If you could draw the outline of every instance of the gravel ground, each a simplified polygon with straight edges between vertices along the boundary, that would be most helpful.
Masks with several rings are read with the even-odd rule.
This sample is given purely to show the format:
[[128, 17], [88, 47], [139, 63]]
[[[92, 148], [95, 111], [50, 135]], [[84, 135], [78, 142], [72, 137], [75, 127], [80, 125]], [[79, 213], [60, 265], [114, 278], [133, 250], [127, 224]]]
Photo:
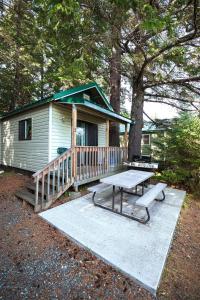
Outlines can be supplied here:
[[14, 197], [14, 192], [25, 184], [28, 180], [25, 176], [15, 175], [12, 173], [0, 177], [0, 208], [1, 212], [0, 227], [0, 235], [1, 239], [0, 248], [0, 264], [1, 268], [0, 291], [0, 299], [107, 299], [154, 299], [149, 293], [138, 285], [98, 259], [86, 250], [80, 248], [49, 225], [35, 214], [29, 205], [23, 207], [22, 202]]
[[[6, 173], [0, 176], [0, 209], [1, 213], [0, 226], [0, 299], [98, 299], [155, 299], [147, 291], [125, 276], [100, 260], [87, 251], [79, 247], [41, 219], [34, 213], [32, 208], [28, 205], [23, 206], [21, 201], [15, 198], [14, 193], [29, 181], [28, 177], [12, 173]], [[200, 207], [199, 202], [192, 201], [187, 208], [183, 210], [182, 215], [172, 249], [158, 294], [158, 299], [200, 299], [199, 286], [200, 279], [199, 272], [200, 268], [199, 249], [200, 218], [199, 217]]]

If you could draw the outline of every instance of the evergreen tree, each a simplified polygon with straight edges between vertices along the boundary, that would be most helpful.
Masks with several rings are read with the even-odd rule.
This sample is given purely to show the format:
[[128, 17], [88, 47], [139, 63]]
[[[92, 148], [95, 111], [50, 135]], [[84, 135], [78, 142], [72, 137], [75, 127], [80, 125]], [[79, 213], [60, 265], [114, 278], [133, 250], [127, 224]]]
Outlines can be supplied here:
[[10, 110], [15, 109], [16, 105], [30, 102], [34, 88], [33, 78], [34, 76], [32, 68], [32, 54], [34, 47], [34, 39], [31, 35], [32, 30], [34, 27], [34, 16], [31, 7], [30, 1], [18, 0], [14, 0], [6, 7], [0, 22], [0, 92], [1, 110]]
[[173, 184], [182, 183], [186, 186], [190, 188], [194, 191], [199, 193], [200, 189], [200, 122], [200, 117], [183, 113], [180, 118], [175, 121], [172, 125], [170, 130], [168, 130], [167, 135], [161, 138], [156, 141], [156, 149], [154, 154], [161, 159], [165, 156], [165, 169], [162, 173], [162, 178]]

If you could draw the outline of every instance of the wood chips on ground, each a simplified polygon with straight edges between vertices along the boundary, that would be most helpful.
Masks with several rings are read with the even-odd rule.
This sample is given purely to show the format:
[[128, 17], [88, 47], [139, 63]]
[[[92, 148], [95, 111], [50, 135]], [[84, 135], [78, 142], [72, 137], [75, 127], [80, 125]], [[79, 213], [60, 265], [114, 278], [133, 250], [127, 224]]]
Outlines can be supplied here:
[[[115, 270], [93, 255], [89, 252], [79, 247], [56, 230], [35, 214], [31, 206], [27, 205], [23, 206], [21, 201], [14, 196], [15, 192], [26, 184], [29, 178], [25, 176], [13, 173], [6, 173], [0, 176], [0, 209], [1, 213], [0, 224], [0, 299], [122, 299], [155, 299], [152, 295], [133, 281], [126, 277], [121, 273]], [[161, 284], [158, 294], [158, 299], [200, 299], [200, 252], [199, 248], [200, 234], [200, 207], [199, 202], [192, 201], [187, 208], [183, 209], [179, 224]]]

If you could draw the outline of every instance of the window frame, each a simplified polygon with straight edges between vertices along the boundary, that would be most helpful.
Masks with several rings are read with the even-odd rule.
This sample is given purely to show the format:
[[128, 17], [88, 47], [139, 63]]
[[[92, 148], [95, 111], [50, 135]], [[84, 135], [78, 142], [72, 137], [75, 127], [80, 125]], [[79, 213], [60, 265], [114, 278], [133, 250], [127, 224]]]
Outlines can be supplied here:
[[[32, 140], [32, 118], [26, 118], [28, 119], [19, 120], [18, 125], [18, 139], [19, 141], [23, 141]], [[29, 135], [27, 130], [28, 126], [28, 122], [30, 122], [31, 131], [30, 135]]]
[[[142, 134], [142, 141], [143, 145], [150, 145], [150, 134]], [[148, 143], [144, 143], [144, 136], [148, 136]]]

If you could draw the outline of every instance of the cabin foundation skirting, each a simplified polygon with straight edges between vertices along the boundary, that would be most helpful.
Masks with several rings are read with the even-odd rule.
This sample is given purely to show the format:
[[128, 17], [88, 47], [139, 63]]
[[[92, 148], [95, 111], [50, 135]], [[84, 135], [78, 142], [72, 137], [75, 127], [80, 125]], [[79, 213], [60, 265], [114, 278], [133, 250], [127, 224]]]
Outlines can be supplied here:
[[31, 171], [20, 168], [9, 166], [5, 166], [7, 165], [0, 164], [0, 169], [5, 171], [6, 172], [10, 172], [12, 171], [18, 174], [27, 175], [25, 176], [33, 177], [31, 176], [35, 173], [32, 171]]

